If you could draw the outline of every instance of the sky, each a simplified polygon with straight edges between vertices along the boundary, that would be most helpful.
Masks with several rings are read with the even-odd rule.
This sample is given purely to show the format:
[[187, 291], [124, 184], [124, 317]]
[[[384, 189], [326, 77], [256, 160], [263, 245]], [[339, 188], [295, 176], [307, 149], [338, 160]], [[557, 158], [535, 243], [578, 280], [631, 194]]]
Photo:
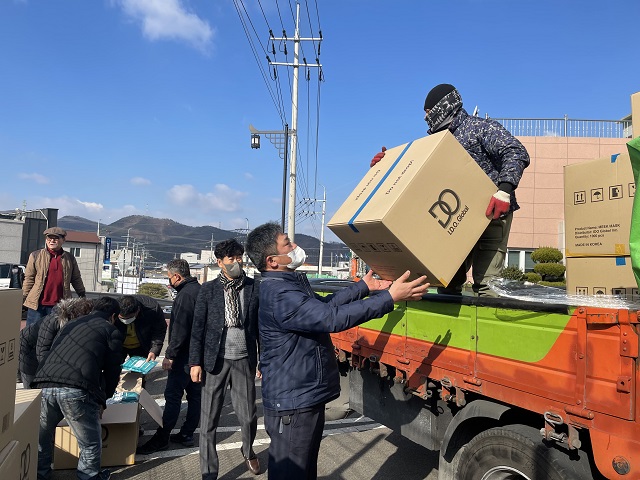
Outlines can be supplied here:
[[[149, 215], [193, 226], [210, 225], [225, 229], [252, 228], [266, 221], [281, 221], [283, 165], [278, 149], [262, 134], [260, 150], [250, 148], [249, 124], [261, 131], [282, 132], [286, 123], [292, 129], [292, 66], [268, 66], [266, 55], [276, 62], [293, 63], [296, 0], [0, 0], [0, 162], [3, 182], [0, 191], [0, 210], [59, 208], [59, 216], [74, 215], [109, 224], [127, 215]], [[390, 148], [426, 135], [423, 105], [428, 90], [439, 83], [451, 83], [459, 89], [466, 109], [497, 118], [558, 118], [618, 120], [631, 113], [630, 95], [640, 90], [637, 36], [640, 0], [300, 0], [300, 37], [323, 39], [301, 41], [301, 59], [318, 66], [299, 69], [297, 124], [297, 232], [320, 237], [322, 203], [304, 199], [322, 199], [326, 190], [326, 224], [367, 171], [371, 159], [383, 145]], [[269, 30], [276, 39], [286, 36], [290, 40], [269, 42]], [[325, 240], [338, 240], [327, 228]]]

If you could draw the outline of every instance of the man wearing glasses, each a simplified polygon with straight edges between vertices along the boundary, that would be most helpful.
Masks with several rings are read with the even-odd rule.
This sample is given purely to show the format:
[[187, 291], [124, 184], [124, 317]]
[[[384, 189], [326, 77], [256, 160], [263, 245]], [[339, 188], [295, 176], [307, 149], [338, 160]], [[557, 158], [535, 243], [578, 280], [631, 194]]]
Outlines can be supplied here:
[[28, 308], [26, 322], [27, 326], [50, 314], [55, 305], [64, 298], [71, 298], [71, 285], [80, 297], [85, 297], [85, 289], [75, 257], [62, 249], [67, 233], [64, 229], [57, 227], [52, 227], [44, 230], [45, 240], [45, 248], [32, 252], [28, 259], [23, 286], [23, 305]]

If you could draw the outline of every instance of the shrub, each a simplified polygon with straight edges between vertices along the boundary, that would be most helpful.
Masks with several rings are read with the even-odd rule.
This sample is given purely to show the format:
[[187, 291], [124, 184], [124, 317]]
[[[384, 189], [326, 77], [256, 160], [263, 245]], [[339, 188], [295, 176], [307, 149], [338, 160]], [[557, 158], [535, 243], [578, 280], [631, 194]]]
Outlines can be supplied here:
[[537, 263], [534, 267], [534, 272], [535, 272], [541, 275], [543, 279], [548, 280], [550, 279], [546, 277], [563, 277], [566, 267], [559, 263]]
[[563, 257], [562, 253], [558, 249], [551, 247], [540, 247], [532, 252], [531, 257], [532, 260], [537, 263], [558, 263], [562, 261]]
[[509, 266], [502, 269], [501, 277], [510, 280], [514, 280], [519, 281], [523, 280], [524, 276], [523, 272], [516, 266]]
[[542, 280], [542, 276], [537, 273], [533, 272], [528, 272], [524, 274], [525, 280], [532, 283], [537, 283], [541, 281]]
[[566, 288], [566, 282], [564, 281], [543, 281], [539, 282], [539, 284], [544, 286], [562, 288]]
[[144, 295], [160, 299], [164, 299], [167, 298], [168, 291], [166, 286], [161, 284], [149, 283], [144, 283], [139, 286], [138, 293]]

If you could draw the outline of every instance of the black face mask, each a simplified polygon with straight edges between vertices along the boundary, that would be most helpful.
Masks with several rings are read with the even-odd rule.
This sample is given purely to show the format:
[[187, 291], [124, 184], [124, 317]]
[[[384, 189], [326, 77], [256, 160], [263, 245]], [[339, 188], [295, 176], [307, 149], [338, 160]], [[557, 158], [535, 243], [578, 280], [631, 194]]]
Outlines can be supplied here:
[[429, 112], [426, 116], [425, 119], [430, 127], [428, 133], [431, 134], [438, 132], [448, 127], [456, 113], [459, 111], [462, 106], [462, 100], [457, 90], [455, 89], [443, 97]]

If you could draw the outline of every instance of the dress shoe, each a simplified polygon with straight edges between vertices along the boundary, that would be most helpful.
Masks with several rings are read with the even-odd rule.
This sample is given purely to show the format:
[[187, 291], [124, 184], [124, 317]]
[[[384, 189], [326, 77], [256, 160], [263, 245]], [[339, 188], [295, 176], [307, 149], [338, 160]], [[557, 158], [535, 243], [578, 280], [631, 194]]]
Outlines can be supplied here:
[[245, 461], [245, 463], [249, 471], [255, 475], [258, 475], [260, 472], [260, 464], [258, 459], [255, 455], [253, 458], [249, 458], [245, 457], [241, 448], [241, 454], [242, 454]]

